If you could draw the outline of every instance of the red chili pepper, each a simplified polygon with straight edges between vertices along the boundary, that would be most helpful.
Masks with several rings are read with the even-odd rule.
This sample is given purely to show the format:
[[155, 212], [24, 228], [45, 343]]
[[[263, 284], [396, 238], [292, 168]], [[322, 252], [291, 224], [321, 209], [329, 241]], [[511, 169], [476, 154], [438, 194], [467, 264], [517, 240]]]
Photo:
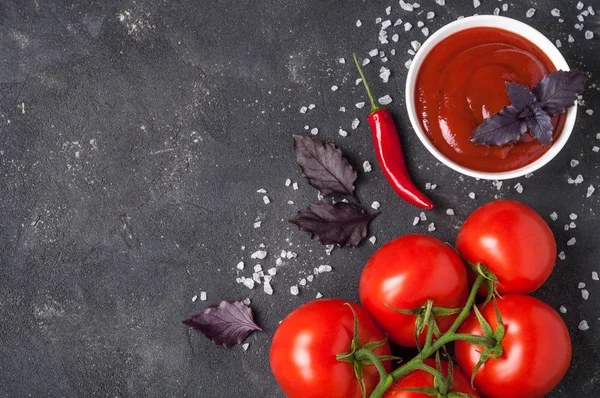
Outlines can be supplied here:
[[371, 127], [373, 140], [375, 149], [379, 163], [387, 179], [394, 189], [403, 199], [412, 204], [425, 209], [432, 209], [434, 206], [433, 202], [416, 187], [409, 176], [404, 159], [398, 133], [391, 115], [387, 109], [378, 107], [375, 102], [366, 79], [357, 59], [356, 54], [353, 54], [355, 62], [370, 100], [372, 108], [368, 117], [368, 121]]

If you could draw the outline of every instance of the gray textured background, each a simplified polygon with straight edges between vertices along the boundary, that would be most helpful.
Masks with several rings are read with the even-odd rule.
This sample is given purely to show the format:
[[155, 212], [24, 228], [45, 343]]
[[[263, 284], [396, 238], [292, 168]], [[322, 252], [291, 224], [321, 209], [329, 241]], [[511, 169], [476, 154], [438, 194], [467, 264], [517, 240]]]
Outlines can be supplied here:
[[[452, 242], [460, 224], [471, 211], [494, 198], [515, 198], [532, 206], [548, 220], [567, 259], [558, 263], [548, 283], [535, 294], [557, 309], [564, 304], [575, 353], [570, 372], [551, 396], [600, 396], [599, 282], [591, 281], [591, 271], [600, 271], [598, 233], [599, 191], [585, 199], [588, 184], [599, 188], [598, 153], [592, 152], [600, 116], [600, 95], [595, 87], [587, 90], [572, 138], [558, 157], [531, 178], [506, 182], [499, 191], [491, 183], [463, 177], [436, 162], [412, 133], [404, 109], [403, 90], [410, 40], [425, 40], [420, 30], [387, 29], [400, 34], [400, 42], [380, 46], [375, 17], [425, 22], [432, 32], [461, 15], [491, 12], [503, 3], [487, 0], [475, 11], [470, 1], [448, 1], [446, 8], [426, 0], [419, 11], [435, 11], [435, 19], [401, 11], [397, 1], [252, 1], [180, 0], [78, 1], [2, 0], [0, 10], [0, 396], [283, 397], [268, 367], [269, 340], [279, 321], [295, 307], [314, 298], [316, 293], [356, 300], [361, 267], [381, 243], [407, 232], [426, 232], [428, 222], [436, 222], [434, 236]], [[359, 173], [358, 195], [366, 205], [380, 200], [383, 214], [370, 225], [378, 243], [334, 251], [328, 258], [322, 247], [284, 221], [316, 198], [316, 192], [302, 180], [293, 159], [291, 133], [303, 133], [305, 124], [320, 129], [319, 137], [339, 144], [358, 170], [365, 159], [374, 163], [373, 173]], [[355, 108], [354, 103], [367, 100], [349, 58], [353, 49], [364, 55], [374, 48], [399, 51], [387, 64], [393, 74], [387, 85], [377, 78], [381, 61], [376, 58], [366, 68], [375, 92], [395, 98], [390, 107], [398, 121], [410, 169], [417, 184], [438, 183], [438, 188], [430, 193], [438, 207], [417, 228], [411, 225], [419, 211], [400, 200], [389, 188], [376, 163], [365, 118], [368, 110]], [[562, 40], [561, 50], [571, 65], [591, 72], [590, 84], [596, 84], [599, 71], [599, 16], [587, 17], [584, 30], [595, 30], [595, 40], [583, 40], [583, 32], [575, 30], [576, 2], [536, 1], [537, 14], [531, 19], [524, 18], [527, 6], [514, 3], [504, 15], [527, 21], [553, 40]], [[251, 335], [249, 351], [219, 347], [180, 324], [182, 319], [221, 299], [242, 299], [250, 296], [258, 322], [266, 332]], [[262, 263], [269, 268], [282, 248], [298, 252], [298, 258], [286, 261], [273, 282], [274, 296], [236, 284], [235, 263], [246, 260], [246, 277], [255, 263], [248, 256], [263, 242], [270, 254]], [[335, 272], [319, 276], [295, 298], [288, 289], [318, 264], [331, 264]], [[576, 230], [563, 231], [571, 212], [579, 214]], [[577, 283], [585, 281], [591, 299], [583, 301]], [[569, 185], [566, 178], [581, 174], [585, 180], [580, 186]], [[564, 24], [549, 15], [553, 7], [561, 8]], [[300, 183], [297, 192], [283, 185], [287, 177]], [[272, 202], [264, 206], [258, 188], [265, 188]], [[208, 302], [190, 300], [201, 291], [207, 292]], [[357, 131], [349, 128], [354, 116], [363, 120]], [[298, 109], [313, 103], [317, 108], [302, 115]], [[584, 332], [576, 327], [585, 318], [591, 329]], [[345, 139], [336, 134], [340, 126], [351, 133]], [[513, 187], [519, 181], [525, 188], [520, 196]], [[577, 237], [577, 245], [566, 248], [566, 240]], [[560, 217], [556, 223], [547, 218], [555, 210]], [[572, 158], [582, 163], [573, 170], [568, 164]], [[599, 109], [591, 116], [582, 112], [589, 107]], [[448, 206], [455, 210], [456, 217], [445, 216]], [[258, 217], [263, 227], [252, 228]], [[390, 18], [383, 10], [392, 5]]]

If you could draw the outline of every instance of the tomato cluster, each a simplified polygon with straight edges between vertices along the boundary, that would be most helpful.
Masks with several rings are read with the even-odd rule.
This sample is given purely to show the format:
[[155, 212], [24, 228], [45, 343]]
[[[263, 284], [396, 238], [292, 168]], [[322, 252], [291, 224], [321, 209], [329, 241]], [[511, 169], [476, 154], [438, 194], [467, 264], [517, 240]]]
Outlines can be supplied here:
[[[556, 256], [556, 244], [550, 228], [534, 210], [519, 202], [503, 200], [484, 205], [469, 216], [459, 232], [455, 250], [433, 237], [415, 234], [402, 236], [386, 244], [375, 253], [366, 265], [360, 279], [359, 293], [362, 306], [339, 299], [324, 299], [311, 302], [296, 309], [282, 321], [273, 338], [270, 354], [271, 366], [275, 377], [289, 398], [403, 397], [452, 396], [498, 398], [542, 397], [552, 390], [567, 372], [571, 358], [571, 343], [567, 328], [562, 319], [549, 305], [527, 295], [542, 285], [551, 273]], [[390, 347], [386, 338], [399, 345], [419, 348], [419, 354], [391, 372]], [[444, 362], [441, 358], [450, 342], [454, 342], [456, 368], [450, 356]], [[483, 303], [474, 306], [477, 291]]]

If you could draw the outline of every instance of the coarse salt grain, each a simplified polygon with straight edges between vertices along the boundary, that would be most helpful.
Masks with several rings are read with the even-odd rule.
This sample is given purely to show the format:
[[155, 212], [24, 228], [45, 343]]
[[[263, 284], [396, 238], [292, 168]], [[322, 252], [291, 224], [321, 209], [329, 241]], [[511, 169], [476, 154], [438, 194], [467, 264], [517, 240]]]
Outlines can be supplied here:
[[517, 183], [514, 187], [519, 194], [521, 194], [522, 193], [524, 189], [522, 185], [519, 183]]
[[480, 0], [473, 0], [473, 6], [474, 8], [478, 8], [481, 4]]
[[287, 178], [289, 179], [286, 179], [285, 184], [286, 187], [289, 187], [291, 184], [291, 179]]
[[338, 132], [340, 136], [345, 137], [348, 135], [348, 132], [340, 128]]
[[579, 1], [576, 6], [577, 10], [579, 10], [583, 9], [584, 5], [581, 1]]
[[338, 90], [340, 88], [336, 85], [332, 85], [331, 87], [331, 91], [335, 91], [334, 92]]
[[391, 74], [390, 69], [387, 68], [383, 66], [380, 69], [380, 75], [379, 75], [383, 82], [386, 83], [389, 81], [389, 78]]
[[323, 295], [319, 292], [317, 292], [316, 297], [316, 299], [319, 299], [323, 297]]
[[434, 223], [430, 223], [428, 226], [428, 232], [432, 232], [436, 230]]
[[255, 221], [253, 225], [255, 229], [258, 228], [262, 227], [261, 226], [261, 221]]
[[317, 106], [314, 104], [309, 104], [308, 109], [311, 110], [315, 108]]
[[587, 188], [586, 197], [587, 198], [591, 197], [595, 190], [596, 189], [592, 186], [594, 185], [591, 185]]
[[561, 251], [558, 255], [558, 258], [561, 260], [565, 260], [566, 256], [564, 252], [565, 251]]
[[390, 15], [391, 11], [391, 6], [387, 6], [389, 7], [386, 7], [385, 11], [386, 15]]
[[469, 198], [474, 199], [475, 199], [476, 196], [474, 192], [471, 192], [468, 194]]
[[557, 48], [561, 48], [562, 47], [562, 43], [558, 38], [555, 43], [555, 44]]
[[262, 189], [259, 189], [255, 192], [260, 193], [266, 193], [266, 190], [261, 188]]
[[382, 29], [386, 29], [392, 25], [392, 22], [390, 20], [386, 20], [382, 22], [381, 27]]
[[407, 21], [404, 25], [404, 29], [405, 31], [409, 31], [412, 27], [412, 24], [408, 22]]
[[305, 278], [302, 278], [301, 280], [300, 278], [299, 285], [304, 286], [308, 283], [307, 282]]
[[252, 289], [254, 288], [254, 284], [255, 284], [254, 280], [250, 278], [245, 278], [243, 281], [243, 283], [247, 288]]
[[380, 208], [380, 203], [377, 201], [373, 201], [371, 205], [372, 208], [376, 210]]
[[317, 269], [318, 273], [332, 272], [332, 267], [329, 265], [319, 265], [319, 267]]
[[247, 351], [249, 347], [249, 343], [245, 343], [241, 345], [243, 346], [242, 347], [244, 351]]
[[508, 11], [509, 5], [508, 7], [508, 3], [507, 5], [506, 3], [502, 5], [502, 11], [504, 12]]
[[593, 115], [594, 111], [592, 109], [588, 109], [584, 112], [590, 116]]
[[255, 272], [259, 272], [262, 271], [262, 266], [260, 264], [256, 264], [253, 268]]
[[292, 184], [293, 190], [298, 190], [298, 184], [299, 183], [295, 182]]
[[587, 290], [583, 289], [584, 290], [581, 290], [582, 297], [585, 301], [586, 300], [589, 298], [589, 292]]
[[569, 177], [567, 180], [568, 184], [573, 184], [577, 185], [583, 182], [584, 180], [582, 175], [580, 174], [574, 179], [573, 179]]
[[276, 266], [281, 266], [283, 264], [283, 260], [282, 259], [278, 257], [275, 261]]
[[242, 270], [244, 269], [244, 265], [245, 265], [243, 261], [240, 261], [236, 266], [236, 267], [238, 270]]
[[371, 236], [368, 240], [374, 245], [376, 242], [376, 238], [375, 236]]
[[318, 128], [314, 127], [316, 128], [312, 128], [310, 131], [311, 134], [313, 135], [317, 135], [319, 131]]
[[593, 146], [592, 149], [593, 152], [598, 152], [600, 151], [600, 147], [596, 146]]
[[561, 14], [560, 10], [556, 8], [552, 9], [550, 13], [551, 13], [551, 15], [555, 17], [559, 17]]
[[342, 112], [346, 112], [346, 108], [343, 106], [339, 108], [339, 111]]
[[593, 271], [591, 275], [591, 276], [594, 281], [598, 281], [599, 280], [599, 276], [597, 272], [595, 271]]
[[363, 164], [363, 170], [365, 173], [373, 171], [372, 170], [372, 166], [369, 161], [364, 161]]
[[307, 112], [307, 108], [306, 106], [302, 106], [300, 109], [300, 113], [305, 113]]
[[394, 24], [394, 26], [398, 26], [402, 24], [402, 19], [398, 18]]
[[359, 126], [360, 122], [361, 121], [357, 118], [353, 119], [353, 120], [351, 124], [351, 128], [354, 130]]
[[570, 166], [573, 167], [577, 167], [575, 166], [579, 165], [579, 161], [575, 159], [572, 159], [570, 162]]
[[573, 213], [572, 212], [569, 216], [570, 219], [572, 220], [576, 220], [578, 218], [577, 214]]
[[434, 18], [435, 17], [435, 13], [432, 11], [431, 11], [426, 14], [426, 18], [430, 20]]
[[295, 285], [290, 287], [290, 292], [292, 295], [296, 295], [296, 297], [299, 293], [299, 289], [298, 286]]
[[450, 216], [451, 216], [455, 215], [454, 210], [450, 208], [446, 210], [446, 214]]
[[426, 214], [423, 212], [421, 212], [419, 216], [420, 220], [425, 221], [427, 220]]
[[370, 59], [368, 58], [364, 58], [362, 62], [362, 66], [366, 66], [367, 65], [370, 63]]
[[406, 69], [409, 69], [411, 64], [412, 64], [412, 59], [410, 59], [406, 61], [404, 65], [405, 65]]
[[[392, 41], [397, 42], [399, 41], [399, 34], [395, 33], [397, 34], [393, 34], [392, 39]], [[394, 50], [391, 51], [394, 51], [394, 53], [392, 53], [393, 56], [395, 52]]]
[[267, 251], [262, 250], [258, 250], [251, 254], [251, 258], [254, 259], [264, 259], [267, 255], [268, 254]]
[[592, 31], [588, 30], [586, 30], [584, 35], [585, 39], [589, 40], [594, 38], [594, 33]]
[[386, 94], [386, 95], [378, 99], [379, 104], [384, 105], [384, 106], [389, 104], [392, 103], [392, 99], [391, 96]]
[[584, 320], [580, 322], [578, 326], [578, 329], [582, 331], [585, 331], [589, 329], [589, 326], [586, 320]]
[[527, 18], [532, 18], [534, 15], [536, 11], [536, 9], [532, 8], [531, 8], [527, 10], [526, 14], [525, 14]]
[[268, 204], [270, 203], [270, 199], [265, 195], [264, 197], [263, 195], [263, 200], [264, 204]]
[[420, 219], [419, 217], [415, 217], [413, 221], [412, 225], [415, 226], [419, 223]]
[[275, 276], [277, 272], [277, 269], [274, 267], [267, 269], [267, 273], [272, 276]]
[[573, 229], [577, 227], [576, 226], [575, 222], [572, 221], [569, 225], [569, 228]]
[[573, 237], [572, 238], [568, 240], [566, 244], [568, 245], [566, 246], [571, 246], [575, 245], [576, 241], [576, 239], [577, 238]]
[[203, 291], [200, 294], [200, 300], [202, 301], [206, 301], [207, 299], [207, 292]]
[[308, 275], [306, 278], [306, 279], [308, 282], [312, 282], [314, 279], [314, 275]]
[[573, 43], [575, 41], [574, 37], [570, 34], [568, 35], [568, 39], [567, 39], [569, 43]]
[[364, 107], [365, 106], [365, 102], [360, 102], [355, 104], [356, 108], [360, 109]]
[[368, 53], [369, 56], [373, 57], [378, 55], [379, 51], [376, 47], [375, 49], [370, 50]]
[[421, 31], [424, 36], [428, 36], [430, 32], [429, 33], [429, 28], [425, 27], [424, 26], [421, 30]]
[[413, 40], [412, 42], [411, 40], [411, 45], [414, 51], [416, 51], [420, 48], [421, 44], [419, 41], [415, 40]]
[[198, 297], [197, 295], [194, 295], [191, 299], [192, 302], [196, 302], [196, 301]]
[[362, 22], [361, 20], [357, 20], [356, 23], [356, 27], [360, 27], [362, 26]]
[[345, 58], [339, 58], [338, 62], [341, 64], [345, 64], [346, 62]]

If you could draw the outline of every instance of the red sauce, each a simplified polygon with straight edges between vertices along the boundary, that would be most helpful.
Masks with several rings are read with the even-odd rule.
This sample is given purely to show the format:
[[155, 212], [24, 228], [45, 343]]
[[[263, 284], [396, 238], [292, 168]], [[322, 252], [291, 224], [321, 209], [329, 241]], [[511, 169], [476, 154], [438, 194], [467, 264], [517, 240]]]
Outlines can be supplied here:
[[[471, 132], [488, 117], [510, 104], [504, 82], [516, 82], [531, 88], [541, 80], [543, 76], [556, 70], [554, 64], [541, 50], [528, 40], [514, 33], [496, 28], [480, 27], [457, 32], [437, 44], [425, 58], [417, 76], [415, 98], [417, 113], [420, 117], [422, 126], [434, 146], [449, 159], [469, 169], [486, 172], [499, 172], [517, 169], [533, 162], [545, 153], [549, 148], [536, 141], [527, 133], [519, 142], [500, 147], [481, 145], [470, 142]], [[554, 135], [553, 142], [560, 133], [566, 117], [562, 114], [553, 116]]]

